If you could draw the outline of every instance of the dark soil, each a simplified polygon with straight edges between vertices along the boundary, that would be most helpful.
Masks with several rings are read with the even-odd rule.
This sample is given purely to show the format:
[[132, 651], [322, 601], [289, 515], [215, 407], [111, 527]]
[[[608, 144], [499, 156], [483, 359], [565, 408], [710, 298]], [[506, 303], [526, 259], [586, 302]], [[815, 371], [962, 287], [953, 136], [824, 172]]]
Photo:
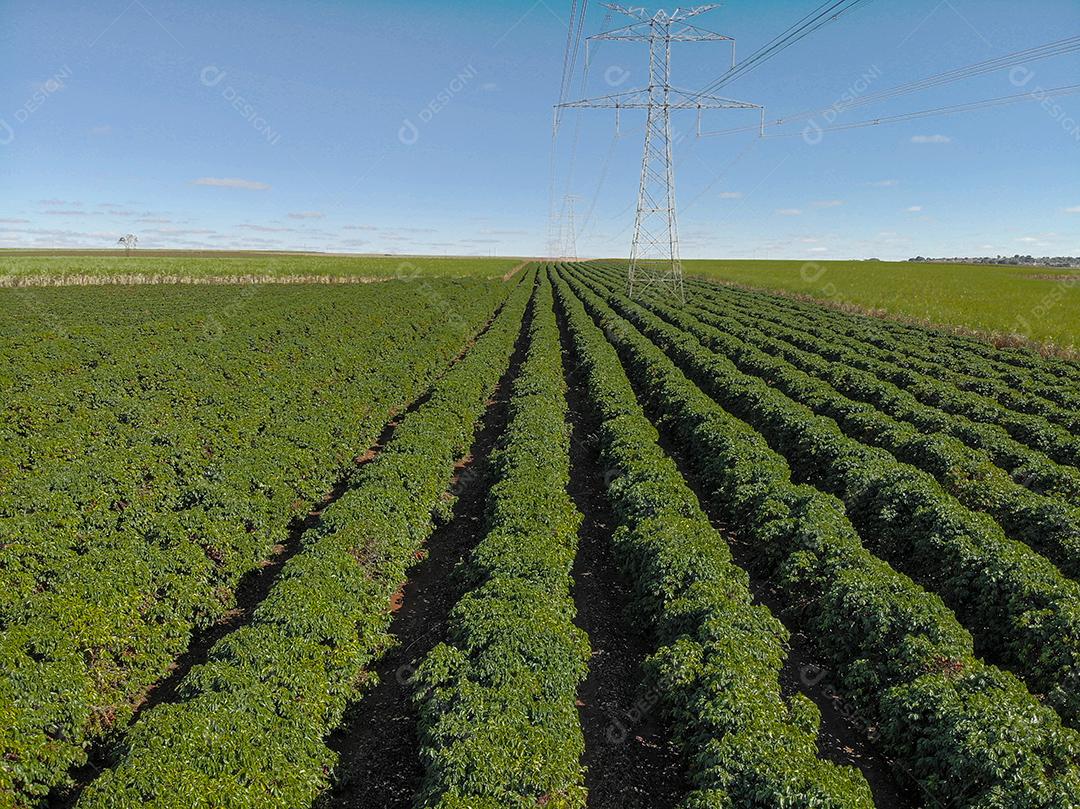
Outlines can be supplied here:
[[[376, 665], [377, 684], [366, 691], [361, 699], [350, 707], [341, 726], [332, 735], [328, 744], [340, 757], [333, 788], [318, 799], [316, 809], [408, 809], [419, 791], [423, 775], [417, 731], [418, 718], [412, 703], [409, 682], [416, 666], [445, 637], [449, 613], [460, 594], [453, 574], [484, 535], [490, 455], [507, 424], [512, 383], [517, 375], [527, 347], [526, 332], [522, 329], [509, 370], [498, 385], [468, 457], [459, 464], [450, 490], [457, 498], [451, 520], [437, 528], [427, 542], [428, 555], [410, 571], [409, 579], [395, 602], [396, 609], [390, 630], [399, 643]], [[528, 324], [531, 305], [524, 322]]]
[[820, 710], [822, 718], [818, 739], [819, 756], [840, 765], [852, 766], [860, 770], [871, 788], [875, 804], [880, 809], [913, 809], [923, 804], [917, 797], [918, 785], [898, 765], [879, 751], [873, 744], [874, 727], [840, 691], [831, 672], [821, 664], [821, 657], [815, 654], [811, 638], [792, 625], [786, 614], [788, 605], [781, 589], [762, 575], [752, 546], [729, 532], [722, 515], [718, 515], [684, 459], [662, 432], [660, 445], [676, 462], [680, 471], [714, 524], [725, 536], [736, 564], [749, 574], [751, 590], [755, 603], [765, 605], [791, 632], [789, 653], [780, 675], [781, 689], [786, 696], [801, 693], [811, 699]]
[[[584, 518], [579, 534], [579, 546], [573, 570], [577, 623], [588, 635], [592, 651], [588, 676], [579, 689], [579, 712], [585, 740], [586, 783], [589, 809], [667, 809], [676, 805], [687, 790], [683, 762], [658, 716], [655, 696], [645, 689], [641, 664], [653, 649], [649, 638], [632, 621], [629, 607], [632, 597], [631, 586], [617, 566], [610, 541], [616, 522], [605, 492], [608, 477], [600, 464], [594, 437], [597, 424], [579, 373], [567, 370], [569, 415], [572, 427], [570, 494]], [[570, 346], [565, 322], [560, 318], [564, 347]], [[566, 368], [575, 368], [572, 354], [565, 354]]]

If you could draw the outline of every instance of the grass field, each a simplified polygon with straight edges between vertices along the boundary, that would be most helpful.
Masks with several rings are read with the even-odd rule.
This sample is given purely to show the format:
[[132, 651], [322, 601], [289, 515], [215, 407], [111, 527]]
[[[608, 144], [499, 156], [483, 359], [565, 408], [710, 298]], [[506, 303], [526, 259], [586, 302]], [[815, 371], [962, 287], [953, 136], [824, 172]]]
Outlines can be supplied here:
[[59, 283], [95, 283], [107, 280], [203, 279], [316, 280], [407, 278], [420, 276], [498, 278], [522, 264], [520, 258], [493, 258], [398, 256], [361, 256], [242, 252], [139, 251], [135, 256], [125, 256], [114, 251], [56, 251], [0, 250], [0, 286]]
[[692, 275], [742, 284], [757, 288], [795, 293], [825, 301], [876, 310], [937, 325], [972, 329], [991, 336], [1018, 334], [1038, 343], [1051, 343], [1064, 348], [1080, 349], [1080, 271], [1071, 271], [997, 266], [874, 262], [722, 261], [686, 261], [686, 271]]

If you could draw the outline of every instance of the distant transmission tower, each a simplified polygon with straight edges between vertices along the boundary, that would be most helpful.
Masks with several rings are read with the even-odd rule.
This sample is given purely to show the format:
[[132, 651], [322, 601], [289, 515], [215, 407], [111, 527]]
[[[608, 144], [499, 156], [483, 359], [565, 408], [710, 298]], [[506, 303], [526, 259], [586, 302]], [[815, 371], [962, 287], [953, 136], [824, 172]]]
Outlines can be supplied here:
[[565, 258], [572, 261], [577, 261], [578, 257], [576, 238], [575, 205], [579, 198], [573, 195], [566, 195], [564, 206], [565, 209], [563, 222], [564, 226], [563, 243], [564, 247], [563, 253]]
[[686, 21], [717, 8], [716, 4], [668, 13], [662, 10], [650, 16], [644, 8], [627, 8], [614, 4], [604, 4], [608, 8], [638, 21], [627, 26], [590, 37], [589, 42], [603, 40], [646, 43], [649, 48], [649, 82], [646, 88], [602, 97], [561, 104], [558, 109], [576, 108], [615, 109], [617, 117], [623, 109], [646, 109], [648, 114], [636, 217], [628, 276], [628, 292], [631, 297], [643, 296], [651, 290], [685, 301], [676, 212], [671, 113], [673, 108], [698, 110], [699, 124], [704, 109], [758, 109], [764, 116], [764, 108], [758, 105], [677, 89], [671, 86], [671, 46], [673, 42], [732, 42], [732, 65], [735, 66], [734, 39], [696, 27]]

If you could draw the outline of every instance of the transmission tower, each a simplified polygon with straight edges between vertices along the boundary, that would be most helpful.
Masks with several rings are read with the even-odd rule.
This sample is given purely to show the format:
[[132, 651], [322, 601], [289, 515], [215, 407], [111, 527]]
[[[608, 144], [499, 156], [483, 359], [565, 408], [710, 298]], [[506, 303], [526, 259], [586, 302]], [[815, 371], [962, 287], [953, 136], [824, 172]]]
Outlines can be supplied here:
[[649, 80], [646, 88], [602, 97], [561, 104], [558, 109], [578, 108], [615, 109], [617, 120], [622, 110], [645, 109], [648, 115], [633, 241], [628, 274], [629, 297], [643, 296], [653, 290], [685, 302], [677, 223], [671, 114], [673, 108], [698, 110], [699, 130], [702, 112], [707, 109], [755, 109], [760, 111], [764, 122], [764, 108], [759, 105], [675, 89], [671, 84], [671, 47], [673, 42], [732, 42], [732, 66], [735, 62], [734, 39], [692, 25], [686, 21], [717, 8], [716, 4], [668, 12], [661, 10], [650, 16], [644, 8], [628, 8], [614, 4], [605, 4], [607, 8], [636, 20], [630, 25], [590, 37], [589, 42], [602, 40], [646, 43], [649, 50]]
[[572, 195], [565, 196], [564, 209], [565, 211], [563, 223], [564, 227], [563, 242], [564, 249], [563, 252], [565, 258], [572, 261], [577, 261], [578, 256], [576, 238], [575, 205], [579, 197]]

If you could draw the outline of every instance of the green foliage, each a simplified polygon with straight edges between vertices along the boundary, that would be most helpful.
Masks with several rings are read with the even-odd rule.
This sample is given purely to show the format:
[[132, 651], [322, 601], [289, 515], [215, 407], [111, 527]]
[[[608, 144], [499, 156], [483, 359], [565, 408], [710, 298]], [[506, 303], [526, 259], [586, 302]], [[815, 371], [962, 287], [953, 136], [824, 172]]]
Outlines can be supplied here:
[[[667, 316], [680, 323], [676, 327], [622, 296], [613, 296], [612, 305], [665, 349], [718, 404], [762, 433], [770, 445], [789, 460], [796, 475], [844, 500], [847, 515], [875, 551], [942, 597], [986, 649], [1015, 670], [1053, 705], [1070, 725], [1080, 726], [1080, 690], [1074, 688], [1080, 667], [1080, 585], [1064, 578], [1055, 566], [1023, 544], [1006, 537], [1000, 527], [984, 514], [973, 513], [944, 491], [932, 477], [884, 452], [846, 436], [833, 419], [821, 417], [779, 391], [770, 379], [745, 374], [723, 353], [710, 352], [688, 329], [696, 328], [688, 316], [670, 310]], [[805, 387], [812, 385], [805, 373], [792, 372], [796, 384]]]
[[[689, 380], [662, 351], [587, 286], [566, 273], [571, 286], [593, 316], [600, 320], [660, 425], [684, 452], [714, 499], [715, 506], [759, 552], [764, 570], [770, 574], [815, 640], [844, 694], [878, 730], [878, 741], [940, 804], [997, 809], [1075, 806], [1080, 800], [1080, 737], [1013, 678], [974, 657], [972, 640], [943, 602], [868, 553], [846, 515], [843, 503], [811, 487], [794, 485], [786, 462], [758, 432], [729, 413]], [[613, 294], [608, 300], [661, 339], [663, 328], [655, 318]], [[837, 446], [837, 436], [815, 436], [813, 445], [787, 437], [779, 445], [795, 457], [816, 447]], [[697, 805], [721, 805], [726, 795], [719, 789]], [[693, 344], [672, 334], [669, 351], [684, 345], [688, 353]], [[908, 519], [910, 534], [920, 535], [925, 526]], [[788, 412], [777, 404], [773, 391], [768, 412]], [[1023, 761], [1022, 777], [1010, 764]], [[698, 345], [695, 356], [712, 357]], [[851, 470], [866, 470], [855, 462]]]
[[[984, 415], [1002, 410], [1015, 411], [1007, 425], [1021, 440], [1041, 442], [1060, 447], [1068, 438], [1047, 424], [1076, 433], [1080, 424], [1080, 365], [992, 347], [984, 342], [967, 340], [909, 326], [837, 312], [824, 308], [744, 290], [724, 290], [712, 285], [694, 285], [695, 294], [702, 293], [710, 300], [736, 301], [768, 320], [778, 320], [783, 327], [795, 326], [810, 330], [819, 336], [856, 348], [866, 362], [877, 363], [902, 383], [914, 379], [934, 383], [947, 382], [956, 391], [972, 395], [946, 399], [946, 404], [957, 411]], [[1040, 417], [1035, 420], [1016, 418], [1021, 413]]]
[[[951, 327], [976, 330], [988, 334], [1011, 334], [1019, 330], [1037, 342], [1080, 348], [1080, 326], [1074, 314], [1080, 309], [1080, 288], [1046, 277], [1052, 270], [986, 265], [978, 266], [860, 261], [847, 262], [747, 261], [685, 261], [686, 271], [692, 275], [809, 296], [828, 302], [837, 301]], [[1030, 351], [1008, 352], [1017, 364], [1042, 360]], [[1058, 300], [1057, 305], [1046, 307], [1047, 300]], [[1062, 280], [1077, 273], [1063, 271]], [[958, 338], [958, 346], [973, 342]]]
[[[18, 302], [0, 309], [0, 469], [6, 470], [0, 494], [0, 787], [28, 802], [64, 780], [69, 767], [83, 763], [87, 744], [122, 730], [145, 694], [187, 647], [193, 628], [210, 626], [233, 606], [235, 585], [288, 538], [288, 527], [324, 495], [374, 440], [383, 424], [431, 384], [506, 296], [502, 284], [439, 281], [424, 295], [415, 284], [400, 282], [368, 287], [256, 288], [123, 288], [37, 291], [32, 302], [64, 324], [64, 336], [35, 322]], [[459, 315], [448, 321], [447, 305]]]
[[365, 671], [389, 647], [390, 602], [433, 527], [432, 516], [449, 484], [456, 461], [466, 453], [490, 395], [508, 365], [531, 288], [526, 281], [513, 292], [488, 331], [434, 387], [427, 401], [403, 420], [379, 456], [356, 473], [343, 497], [328, 509], [323, 523], [304, 534], [302, 550], [288, 562], [249, 625], [226, 636], [212, 648], [208, 664], [194, 668], [182, 683], [179, 701], [154, 708], [142, 716], [124, 743], [120, 763], [97, 779], [80, 799], [78, 807], [280, 807], [286, 809], [307, 806], [326, 784], [335, 761], [323, 740], [339, 722], [348, 701], [355, 698], [367, 678]]
[[137, 255], [127, 256], [101, 251], [53, 251], [0, 250], [0, 286], [18, 282], [46, 285], [50, 283], [137, 277], [147, 282], [157, 279], [246, 279], [309, 280], [316, 282], [356, 279], [419, 278], [435, 279], [453, 277], [500, 278], [522, 263], [520, 259], [506, 258], [290, 254], [259, 251], [160, 251], [140, 250]]
[[419, 667], [414, 679], [426, 773], [419, 805], [430, 807], [553, 807], [579, 809], [585, 806], [584, 774], [579, 761], [585, 749], [576, 706], [577, 688], [586, 675], [590, 651], [586, 634], [576, 627], [570, 576], [581, 518], [567, 492], [569, 477], [569, 428], [566, 422], [565, 386], [549, 281], [543, 277], [535, 298], [527, 354], [513, 388], [509, 424], [492, 459], [494, 481], [487, 503], [487, 533], [473, 553], [467, 572], [472, 587], [451, 611], [448, 641], [436, 647]]
[[[854, 387], [856, 395], [884, 384], [869, 374], [822, 360], [792, 348], [754, 328], [752, 321], [725, 317], [703, 309], [691, 309], [692, 314], [649, 303], [647, 308], [701, 340], [702, 344], [728, 357], [742, 372], [758, 377], [817, 414], [834, 419], [847, 436], [862, 443], [887, 450], [898, 459], [931, 473], [947, 491], [969, 508], [992, 515], [1009, 536], [1046, 554], [1074, 579], [1080, 576], [1080, 508], [1021, 486], [983, 454], [969, 449], [959, 439], [895, 420], [869, 404], [857, 402], [840, 393], [831, 381], [848, 393]], [[903, 393], [892, 386], [881, 395], [900, 397]]]
[[765, 607], [753, 606], [747, 575], [733, 563], [726, 543], [711, 524], [673, 462], [658, 445], [659, 433], [643, 414], [615, 351], [560, 279], [559, 296], [600, 422], [601, 461], [613, 473], [608, 493], [619, 522], [613, 537], [617, 557], [635, 588], [635, 613], [653, 629], [659, 646], [647, 663], [650, 687], [655, 692], [689, 762], [693, 790], [682, 805], [685, 809], [702, 806], [872, 807], [869, 787], [858, 773], [817, 758], [817, 707], [802, 698], [790, 701], [782, 695], [778, 678], [786, 653], [787, 632]]

